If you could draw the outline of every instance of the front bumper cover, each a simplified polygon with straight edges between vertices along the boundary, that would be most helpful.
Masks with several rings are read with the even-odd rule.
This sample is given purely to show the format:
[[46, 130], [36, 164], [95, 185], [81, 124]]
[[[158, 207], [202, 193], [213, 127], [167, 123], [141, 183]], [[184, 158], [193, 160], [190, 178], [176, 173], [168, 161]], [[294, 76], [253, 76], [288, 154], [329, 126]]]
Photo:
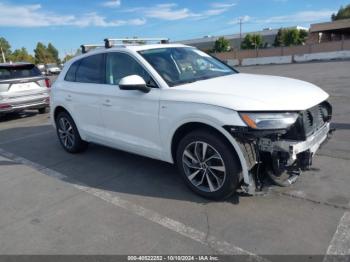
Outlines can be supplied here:
[[307, 151], [313, 155], [314, 155], [321, 145], [325, 142], [328, 137], [329, 133], [331, 132], [330, 123], [327, 123], [323, 126], [312, 135], [308, 137], [305, 141], [281, 140], [273, 141], [267, 138], [260, 138], [258, 144], [259, 149], [264, 152], [271, 152], [269, 153], [278, 152], [284, 152], [289, 154], [289, 160], [290, 164], [294, 162], [297, 158], [297, 155]]

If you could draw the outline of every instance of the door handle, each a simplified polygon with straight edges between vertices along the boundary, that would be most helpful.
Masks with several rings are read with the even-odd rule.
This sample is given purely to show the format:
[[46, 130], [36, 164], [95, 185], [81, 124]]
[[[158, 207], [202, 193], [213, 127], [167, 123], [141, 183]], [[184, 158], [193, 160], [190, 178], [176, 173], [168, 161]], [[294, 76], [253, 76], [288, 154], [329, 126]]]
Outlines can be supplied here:
[[72, 96], [71, 95], [67, 95], [65, 99], [65, 100], [69, 102], [72, 101]]
[[108, 99], [106, 99], [104, 103], [102, 105], [106, 107], [111, 107], [112, 105], [110, 100]]

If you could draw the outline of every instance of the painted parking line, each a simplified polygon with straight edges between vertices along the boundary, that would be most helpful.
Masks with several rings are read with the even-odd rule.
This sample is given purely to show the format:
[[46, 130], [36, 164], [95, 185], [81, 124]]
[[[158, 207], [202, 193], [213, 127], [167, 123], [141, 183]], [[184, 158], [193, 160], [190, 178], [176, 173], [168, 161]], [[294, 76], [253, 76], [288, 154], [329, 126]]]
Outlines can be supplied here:
[[[337, 261], [344, 261], [344, 257], [341, 257], [345, 255], [349, 256], [350, 254], [350, 212], [345, 212], [341, 219], [339, 223], [336, 231], [327, 250], [327, 255], [324, 260], [324, 262]], [[349, 260], [347, 261], [350, 261], [350, 257]]]
[[232, 255], [248, 255], [250, 261], [268, 261], [268, 260], [225, 241], [220, 240], [214, 236], [205, 233], [168, 217], [164, 216], [159, 213], [123, 199], [104, 190], [90, 187], [81, 183], [75, 181], [63, 174], [33, 162], [29, 160], [6, 151], [0, 148], [0, 155], [13, 161], [30, 167], [41, 173], [65, 182], [69, 181], [75, 188], [92, 195], [104, 201], [117, 207], [122, 208], [133, 214], [159, 225], [165, 228], [209, 247], [214, 250], [219, 254]]

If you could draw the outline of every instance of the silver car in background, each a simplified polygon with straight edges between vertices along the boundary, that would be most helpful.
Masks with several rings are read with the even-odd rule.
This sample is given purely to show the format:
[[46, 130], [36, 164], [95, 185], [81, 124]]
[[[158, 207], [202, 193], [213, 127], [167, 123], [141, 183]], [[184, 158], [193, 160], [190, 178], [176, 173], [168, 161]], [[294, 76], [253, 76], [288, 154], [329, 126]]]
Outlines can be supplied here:
[[0, 115], [7, 113], [22, 111], [26, 109], [38, 109], [39, 113], [46, 113], [48, 110], [50, 100], [49, 96], [50, 88], [50, 80], [41, 74], [40, 70], [33, 64], [27, 63], [0, 63]]
[[46, 64], [45, 67], [45, 71], [46, 75], [57, 75], [61, 72], [61, 68], [56, 64], [52, 63], [50, 64]]

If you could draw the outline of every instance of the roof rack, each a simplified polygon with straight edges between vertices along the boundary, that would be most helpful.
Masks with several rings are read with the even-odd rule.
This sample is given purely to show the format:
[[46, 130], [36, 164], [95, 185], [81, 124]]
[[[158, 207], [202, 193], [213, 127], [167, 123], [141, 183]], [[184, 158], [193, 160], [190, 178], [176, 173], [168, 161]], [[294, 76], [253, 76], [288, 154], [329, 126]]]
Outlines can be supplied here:
[[169, 38], [117, 38], [113, 39], [111, 38], [108, 38], [104, 39], [105, 44], [85, 44], [81, 45], [81, 50], [84, 55], [86, 53], [91, 49], [100, 47], [111, 48], [115, 46], [120, 46], [133, 45], [137, 44], [139, 45], [146, 44], [150, 42], [154, 42], [162, 44], [166, 44], [169, 43]]
[[101, 47], [102, 47], [106, 46], [102, 44], [85, 44], [81, 45], [81, 50], [83, 54], [87, 53], [90, 49]]
[[161, 44], [165, 44], [169, 43], [169, 38], [117, 38], [115, 39], [111, 38], [107, 38], [105, 39], [104, 40], [105, 44], [105, 48], [110, 48], [117, 45], [137, 44], [145, 44], [151, 42], [157, 42]]

